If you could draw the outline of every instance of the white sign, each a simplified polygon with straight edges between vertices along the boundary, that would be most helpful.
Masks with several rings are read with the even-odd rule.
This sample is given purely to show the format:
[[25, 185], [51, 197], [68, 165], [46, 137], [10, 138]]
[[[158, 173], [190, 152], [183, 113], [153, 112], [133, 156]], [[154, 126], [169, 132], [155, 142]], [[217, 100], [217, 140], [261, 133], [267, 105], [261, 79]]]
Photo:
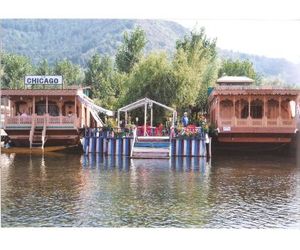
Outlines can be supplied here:
[[61, 85], [63, 84], [63, 80], [62, 76], [37, 76], [32, 75], [28, 76], [25, 76], [25, 77], [24, 81], [25, 85]]
[[223, 129], [224, 132], [230, 132], [231, 131], [231, 127], [229, 126], [224, 126]]

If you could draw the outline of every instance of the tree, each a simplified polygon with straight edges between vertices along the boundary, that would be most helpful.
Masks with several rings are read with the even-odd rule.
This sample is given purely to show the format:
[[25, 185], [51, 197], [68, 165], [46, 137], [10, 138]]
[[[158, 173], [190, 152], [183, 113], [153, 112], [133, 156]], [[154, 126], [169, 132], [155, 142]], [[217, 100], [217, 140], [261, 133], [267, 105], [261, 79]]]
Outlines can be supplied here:
[[19, 55], [13, 54], [2, 54], [1, 66], [2, 70], [1, 77], [2, 87], [4, 87], [14, 89], [24, 88], [24, 77], [32, 73], [32, 66], [30, 61], [27, 57]]
[[125, 98], [127, 102], [131, 102], [136, 100], [140, 98], [147, 97], [169, 105], [173, 99], [173, 95], [175, 92], [174, 87], [174, 79], [171, 65], [167, 57], [166, 53], [151, 53], [138, 64], [135, 68], [131, 74], [129, 78], [129, 87]]
[[78, 84], [79, 83], [81, 79], [80, 68], [78, 65], [72, 64], [73, 63], [66, 59], [65, 60], [57, 62], [54, 66], [54, 74], [63, 76], [63, 81], [65, 86]]
[[109, 95], [112, 95], [113, 90], [111, 85], [113, 74], [114, 69], [113, 68], [113, 64], [112, 60], [108, 57], [106, 56], [102, 57], [101, 58], [99, 54], [94, 54], [88, 62], [87, 65], [87, 69], [85, 73], [85, 81], [87, 85], [92, 87], [93, 92], [96, 98], [98, 98], [102, 99]]
[[121, 72], [130, 73], [136, 63], [138, 63], [142, 56], [143, 50], [146, 44], [146, 38], [145, 33], [142, 29], [138, 27], [130, 34], [129, 35], [126, 31], [124, 34], [124, 40], [122, 45], [120, 46], [116, 55], [116, 63], [117, 69]]
[[35, 71], [36, 74], [39, 75], [50, 75], [52, 74], [52, 70], [48, 63], [47, 59], [45, 59], [41, 61], [38, 65]]
[[[123, 96], [120, 105], [124, 105], [135, 101], [142, 98], [147, 97], [154, 100], [165, 104], [171, 106], [177, 91], [175, 85], [174, 76], [171, 63], [169, 61], [166, 53], [150, 53], [147, 57], [142, 59], [134, 68], [128, 79], [127, 84], [127, 90]], [[162, 122], [164, 118], [163, 112], [165, 111], [154, 106], [154, 122]], [[134, 113], [142, 119], [142, 112], [135, 111]]]
[[95, 98], [97, 98], [97, 103], [105, 107], [110, 108], [115, 107], [117, 103], [119, 98], [123, 92], [124, 82], [126, 82], [126, 75], [115, 71], [112, 59], [110, 57], [106, 56], [101, 57], [99, 54], [95, 54], [90, 59], [87, 64], [87, 69], [85, 72], [85, 81], [87, 85], [91, 87]]
[[177, 91], [176, 100], [180, 112], [188, 109], [196, 113], [207, 108], [207, 90], [214, 82], [216, 78], [217, 67], [216, 64], [216, 39], [211, 40], [206, 37], [204, 28], [201, 28], [200, 31], [194, 31], [188, 36], [184, 37], [184, 39], [176, 42], [176, 51], [173, 62], [173, 68], [177, 85]]
[[261, 76], [256, 72], [254, 68], [253, 63], [248, 60], [241, 60], [237, 59], [237, 60], [230, 59], [226, 59], [222, 61], [222, 64], [218, 72], [218, 77], [220, 77], [224, 75], [233, 76], [246, 76], [254, 80], [256, 84], [261, 84]]

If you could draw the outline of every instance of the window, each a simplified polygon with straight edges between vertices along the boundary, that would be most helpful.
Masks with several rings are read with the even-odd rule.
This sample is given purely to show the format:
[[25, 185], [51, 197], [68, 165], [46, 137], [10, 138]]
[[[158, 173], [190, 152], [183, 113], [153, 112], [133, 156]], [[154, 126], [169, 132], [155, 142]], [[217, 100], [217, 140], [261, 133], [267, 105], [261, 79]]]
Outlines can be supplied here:
[[271, 99], [267, 101], [267, 118], [270, 119], [277, 119], [279, 115], [279, 103], [278, 101], [274, 99]]
[[237, 100], [235, 104], [235, 116], [239, 119], [246, 119], [249, 115], [249, 104], [247, 100], [243, 99], [239, 100]]
[[263, 101], [259, 99], [256, 99], [251, 101], [250, 112], [250, 116], [255, 119], [261, 119], [263, 116]]
[[48, 111], [50, 116], [59, 116], [59, 109], [58, 105], [54, 102], [49, 101], [48, 104]]
[[290, 107], [289, 105], [290, 99], [284, 99], [286, 100], [282, 100], [281, 103], [281, 117], [284, 119], [289, 119], [291, 118]]
[[220, 103], [220, 114], [221, 118], [227, 119], [231, 119], [233, 115], [233, 102], [231, 100], [225, 99], [227, 100], [222, 100]]

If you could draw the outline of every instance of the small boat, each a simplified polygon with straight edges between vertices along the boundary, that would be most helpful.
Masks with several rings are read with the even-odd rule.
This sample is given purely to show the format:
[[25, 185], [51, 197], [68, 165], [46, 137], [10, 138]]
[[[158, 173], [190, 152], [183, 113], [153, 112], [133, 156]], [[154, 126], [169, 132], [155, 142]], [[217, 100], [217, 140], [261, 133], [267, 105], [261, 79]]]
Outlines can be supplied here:
[[42, 154], [50, 152], [75, 151], [81, 150], [80, 149], [80, 147], [76, 145], [71, 145], [73, 146], [50, 146], [42, 148], [40, 147], [31, 147], [33, 148], [25, 147], [11, 147], [7, 148], [5, 147], [1, 147], [1, 153], [14, 153], [23, 154], [21, 153], [28, 154]]

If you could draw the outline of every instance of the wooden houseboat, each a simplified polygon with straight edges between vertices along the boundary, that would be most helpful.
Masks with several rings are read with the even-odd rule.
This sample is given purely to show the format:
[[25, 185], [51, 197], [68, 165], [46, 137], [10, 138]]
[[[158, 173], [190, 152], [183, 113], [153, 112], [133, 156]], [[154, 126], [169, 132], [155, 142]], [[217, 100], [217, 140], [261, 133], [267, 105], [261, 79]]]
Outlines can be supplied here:
[[102, 112], [108, 115], [113, 115], [113, 112], [102, 108], [94, 104], [92, 100], [84, 94], [84, 89], [79, 87], [66, 89], [1, 89], [1, 100], [4, 113], [2, 115], [3, 121], [1, 125], [11, 141], [13, 146], [32, 147], [40, 147], [70, 145], [75, 145], [79, 144], [80, 134], [85, 127], [102, 127], [102, 122], [97, 113]]
[[209, 97], [209, 106], [210, 122], [214, 125], [218, 132], [217, 142], [232, 143], [290, 143], [295, 136], [297, 131], [296, 110], [297, 103], [299, 103], [299, 97], [300, 91], [295, 89], [280, 88], [274, 87], [260, 87], [253, 85], [254, 81], [246, 77], [237, 77], [225, 76], [217, 79], [217, 86], [214, 88]]

